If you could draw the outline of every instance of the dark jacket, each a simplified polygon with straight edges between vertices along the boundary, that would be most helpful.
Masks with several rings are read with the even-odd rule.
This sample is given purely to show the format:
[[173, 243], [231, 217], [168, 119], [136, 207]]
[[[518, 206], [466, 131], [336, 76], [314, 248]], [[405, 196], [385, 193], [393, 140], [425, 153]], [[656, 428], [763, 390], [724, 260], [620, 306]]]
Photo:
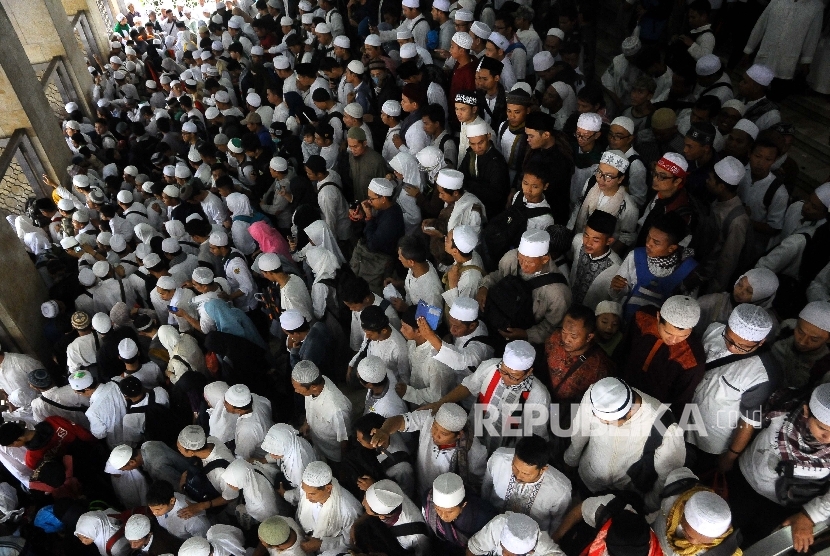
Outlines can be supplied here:
[[489, 114], [490, 118], [490, 125], [493, 130], [497, 130], [501, 123], [506, 121], [506, 93], [504, 87], [499, 82], [497, 90], [496, 99], [492, 112], [487, 103], [485, 94], [482, 90], [477, 90], [478, 111], [484, 118], [484, 114]]
[[508, 200], [510, 186], [509, 171], [507, 164], [504, 158], [491, 142], [489, 148], [485, 154], [477, 157], [469, 147], [462, 160], [459, 169], [464, 175], [464, 183], [465, 189], [480, 199], [484, 205], [488, 219], [492, 218], [504, 210]]

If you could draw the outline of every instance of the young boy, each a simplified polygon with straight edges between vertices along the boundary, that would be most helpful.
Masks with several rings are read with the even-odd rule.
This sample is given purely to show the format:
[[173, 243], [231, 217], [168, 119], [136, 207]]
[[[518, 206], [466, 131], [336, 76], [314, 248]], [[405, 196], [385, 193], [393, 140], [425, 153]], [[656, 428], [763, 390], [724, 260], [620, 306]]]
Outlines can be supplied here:
[[596, 339], [598, 344], [610, 357], [613, 353], [623, 336], [620, 330], [622, 311], [622, 306], [618, 303], [611, 301], [602, 301], [597, 306], [595, 310], [596, 322]]

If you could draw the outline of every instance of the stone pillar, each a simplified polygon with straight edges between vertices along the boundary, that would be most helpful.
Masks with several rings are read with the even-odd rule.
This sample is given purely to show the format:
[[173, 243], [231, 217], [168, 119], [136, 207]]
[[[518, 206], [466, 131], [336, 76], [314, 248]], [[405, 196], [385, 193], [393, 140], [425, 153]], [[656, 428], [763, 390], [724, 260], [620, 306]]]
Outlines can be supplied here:
[[87, 69], [87, 62], [83, 52], [78, 46], [78, 42], [66, 12], [60, 0], [44, 0], [45, 6], [51, 18], [60, 41], [64, 49], [65, 54], [64, 58], [66, 62], [65, 66], [79, 100], [82, 104], [82, 110], [88, 114], [94, 113], [90, 108], [88, 100], [91, 96], [91, 92], [93, 84], [92, 78]]
[[39, 305], [47, 299], [48, 291], [13, 228], [4, 224], [0, 229], [0, 248], [3, 254], [3, 261], [0, 265], [0, 330], [5, 350], [22, 352], [38, 358], [43, 362], [50, 358], [49, 348], [43, 337], [43, 319]]
[[[15, 27], [7, 10], [9, 3], [5, 0], [0, 5], [0, 37], [3, 37], [3, 46], [0, 50], [0, 68], [4, 74], [3, 80], [8, 86], [0, 90], [0, 98], [8, 99], [16, 97], [11, 106], [13, 111], [18, 105], [25, 114], [29, 126], [19, 125], [25, 121], [21, 117], [10, 122], [14, 127], [10, 131], [20, 127], [28, 127], [28, 134], [45, 159], [41, 160], [45, 167], [51, 167], [53, 174], [62, 179], [65, 175], [65, 169], [71, 162], [72, 155], [63, 137], [63, 132], [45, 95], [42, 86], [31, 64], [50, 61], [54, 56], [63, 54], [59, 41], [57, 45], [47, 42], [30, 44], [28, 49], [23, 46], [18, 34], [18, 28], [25, 33], [25, 29], [30, 29], [30, 34], [49, 32], [49, 26], [46, 21], [31, 19], [23, 26]], [[15, 7], [33, 7], [29, 2], [14, 2]], [[44, 12], [46, 5], [40, 4]], [[26, 52], [27, 56], [22, 56], [21, 52]], [[8, 109], [5, 105], [2, 113]], [[20, 117], [19, 110], [15, 111]]]

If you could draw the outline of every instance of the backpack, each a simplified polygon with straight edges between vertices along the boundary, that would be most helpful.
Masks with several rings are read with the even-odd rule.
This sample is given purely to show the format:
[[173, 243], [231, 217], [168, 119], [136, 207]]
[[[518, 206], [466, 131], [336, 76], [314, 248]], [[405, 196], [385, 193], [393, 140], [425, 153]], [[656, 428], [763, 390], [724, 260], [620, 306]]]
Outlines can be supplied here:
[[169, 408], [155, 402], [155, 392], [151, 390], [147, 392], [148, 402], [145, 406], [135, 407], [129, 407], [126, 412], [131, 414], [140, 413], [145, 414], [144, 435], [144, 441], [160, 441], [170, 446], [175, 446], [178, 438], [178, 431], [188, 425], [179, 415]]
[[726, 216], [720, 227], [717, 225], [717, 221], [715, 215], [711, 213], [701, 217], [696, 227], [690, 247], [694, 248], [695, 258], [703, 264], [707, 263], [712, 255], [721, 237], [726, 238], [731, 225], [734, 220], [746, 212], [741, 203], [730, 211]]
[[645, 494], [651, 490], [655, 483], [658, 477], [655, 467], [654, 461], [656, 450], [661, 446], [663, 439], [668, 427], [676, 422], [671, 410], [665, 410], [655, 422], [651, 429], [649, 436], [645, 443], [643, 450], [643, 454], [640, 459], [629, 467], [626, 473], [630, 478], [633, 484], [640, 492]]
[[483, 315], [483, 319], [491, 334], [496, 334], [498, 330], [504, 330], [511, 328], [528, 329], [536, 324], [533, 312], [533, 292], [537, 289], [552, 284], [567, 284], [564, 276], [558, 272], [543, 274], [526, 281], [519, 276], [518, 269], [516, 274], [507, 275], [489, 289]]
[[486, 270], [491, 271], [495, 270], [501, 257], [510, 250], [518, 246], [522, 234], [526, 231], [529, 219], [551, 213], [551, 207], [527, 208], [524, 202], [522, 193], [516, 196], [514, 201], [508, 209], [500, 213], [491, 219], [483, 231], [481, 254]]
[[203, 466], [199, 471], [193, 472], [188, 471], [186, 481], [183, 487], [183, 490], [187, 497], [197, 502], [202, 502], [212, 500], [221, 495], [209, 480], [208, 474], [214, 470], [220, 468], [225, 469], [229, 464], [228, 460], [221, 459], [217, 459]]

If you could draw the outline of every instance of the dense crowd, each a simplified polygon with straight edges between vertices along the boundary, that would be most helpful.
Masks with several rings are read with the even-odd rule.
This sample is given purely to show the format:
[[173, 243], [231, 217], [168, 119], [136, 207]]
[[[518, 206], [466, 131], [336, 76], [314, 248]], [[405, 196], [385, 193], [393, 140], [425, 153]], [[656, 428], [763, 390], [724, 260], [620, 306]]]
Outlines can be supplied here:
[[597, 3], [486, 0], [318, 1], [238, 0], [118, 15], [107, 58], [92, 61], [94, 115], [67, 103], [63, 131], [74, 158], [63, 183], [44, 179], [54, 192], [8, 218], [50, 293], [41, 308], [50, 360], [0, 350], [0, 394], [5, 400], [0, 436], [0, 554], [233, 556], [369, 554], [403, 555], [736, 556], [783, 524], [798, 552], [814, 544], [813, 526], [830, 517], [830, 182], [808, 191], [794, 189], [799, 167], [789, 156], [795, 133], [775, 104], [802, 86], [817, 49], [824, 7], [819, 0], [751, 2], [629, 0], [621, 7], [622, 51], [596, 76]]

